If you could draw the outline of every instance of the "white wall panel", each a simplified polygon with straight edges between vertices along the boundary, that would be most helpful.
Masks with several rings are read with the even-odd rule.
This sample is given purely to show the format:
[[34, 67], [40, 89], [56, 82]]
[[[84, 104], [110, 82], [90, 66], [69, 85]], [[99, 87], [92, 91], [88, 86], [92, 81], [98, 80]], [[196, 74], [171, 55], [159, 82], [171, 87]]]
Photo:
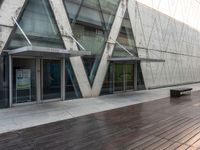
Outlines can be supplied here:
[[[136, 42], [137, 47], [143, 47], [143, 49], [138, 49], [138, 53], [140, 57], [153, 58], [157, 57], [157, 59], [163, 59], [166, 61], [163, 63], [159, 63], [155, 62], [149, 63], [142, 63], [141, 67], [144, 76], [145, 84], [147, 88], [151, 88], [164, 86], [181, 84], [200, 81], [200, 73], [194, 70], [200, 70], [200, 66], [199, 62], [200, 56], [200, 45], [199, 41], [200, 37], [200, 33], [196, 30], [170, 17], [142, 4], [137, 2], [135, 6], [135, 16], [130, 15], [134, 31]], [[171, 9], [171, 14], [177, 12], [173, 9]], [[153, 52], [154, 50], [158, 51], [158, 52]], [[134, 24], [135, 21], [138, 24]], [[132, 11], [134, 9], [129, 9]], [[144, 44], [146, 40], [146, 45]], [[159, 55], [159, 50], [161, 52]]]
[[2, 4], [1, 3], [0, 12], [0, 55], [9, 37], [14, 26], [14, 21], [13, 23], [12, 17], [17, 18], [18, 18], [19, 15], [24, 5], [25, 1], [26, 0], [4, 0]]

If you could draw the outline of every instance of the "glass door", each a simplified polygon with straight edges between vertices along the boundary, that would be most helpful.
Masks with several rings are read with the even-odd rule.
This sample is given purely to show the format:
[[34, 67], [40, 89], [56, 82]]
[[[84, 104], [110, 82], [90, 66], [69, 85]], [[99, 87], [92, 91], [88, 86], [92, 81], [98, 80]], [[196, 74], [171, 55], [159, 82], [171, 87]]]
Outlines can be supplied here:
[[13, 66], [12, 70], [13, 74], [13, 99], [12, 103], [14, 104], [18, 104], [30, 102], [36, 102], [36, 72], [35, 59], [15, 58], [13, 58]]
[[114, 89], [115, 93], [117, 91], [123, 91], [124, 89], [124, 75], [123, 64], [115, 64], [114, 79]]
[[134, 90], [134, 65], [132, 64], [115, 64], [114, 77], [114, 92], [125, 91], [130, 90]]
[[134, 65], [132, 64], [125, 64], [124, 67], [125, 65], [124, 70], [125, 70], [124, 73], [125, 71], [124, 77], [125, 75], [125, 90], [133, 90], [134, 88]]
[[42, 84], [42, 100], [60, 100], [61, 98], [61, 61], [59, 60], [43, 60], [42, 63], [42, 75], [41, 75], [43, 79]]

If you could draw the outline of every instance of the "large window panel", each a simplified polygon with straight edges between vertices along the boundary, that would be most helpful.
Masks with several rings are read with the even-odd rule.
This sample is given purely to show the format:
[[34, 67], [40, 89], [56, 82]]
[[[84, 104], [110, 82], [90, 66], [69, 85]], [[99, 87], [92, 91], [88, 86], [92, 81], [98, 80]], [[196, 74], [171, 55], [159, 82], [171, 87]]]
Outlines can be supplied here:
[[75, 38], [83, 45], [86, 50], [91, 51], [92, 55], [99, 55], [101, 54], [101, 50], [104, 48], [105, 40], [105, 35], [103, 30], [96, 28], [87, 26], [79, 25], [81, 24], [76, 24], [71, 28], [73, 29]]
[[113, 56], [116, 57], [127, 57], [131, 55], [127, 53], [123, 48], [127, 49], [130, 52], [135, 56], [138, 56], [135, 43], [134, 37], [132, 29], [131, 24], [129, 17], [128, 12], [126, 11], [123, 21], [122, 20], [122, 25], [118, 36], [117, 41], [119, 44], [116, 44], [114, 50]]
[[115, 15], [117, 11], [119, 3], [119, 0], [99, 0], [101, 6], [101, 10], [103, 14], [104, 19], [107, 30], [110, 30], [112, 26], [113, 20], [114, 22]]
[[104, 80], [101, 91], [100, 95], [105, 95], [114, 93], [113, 92], [113, 64], [110, 64], [108, 68], [107, 73]]
[[[99, 11], [93, 9], [85, 8], [87, 7], [82, 7], [81, 12], [80, 10], [79, 19], [78, 17], [79, 21], [80, 21], [90, 24], [96, 25], [100, 27], [101, 29], [102, 23], [101, 17]], [[91, 15], [88, 15], [89, 14]]]
[[82, 97], [79, 86], [75, 77], [75, 75], [73, 71], [73, 69], [69, 60], [70, 59], [66, 59], [66, 67], [65, 72], [66, 70], [65, 82], [66, 80], [65, 85], [66, 100], [74, 99], [76, 98], [80, 98]]
[[66, 7], [68, 11], [68, 15], [71, 17], [69, 18], [74, 20], [76, 17], [80, 7], [81, 3], [82, 0], [68, 0]]
[[61, 97], [61, 61], [59, 60], [52, 60], [44, 59], [42, 64], [43, 66], [43, 76], [42, 97], [43, 100], [56, 99], [60, 99]]
[[[92, 55], [93, 56], [87, 57], [82, 57], [88, 77], [92, 84], [96, 73], [97, 69], [104, 49], [107, 39], [109, 33], [109, 29], [113, 22], [114, 18], [118, 5], [116, 2], [112, 2], [109, 0], [84, 0], [78, 1], [68, 0], [64, 0], [64, 1], [69, 18], [71, 22], [71, 26], [73, 31], [74, 36], [83, 46], [87, 51], [91, 51]], [[116, 4], [112, 6], [108, 6], [108, 4]], [[104, 6], [110, 8], [103, 8]]]
[[5, 54], [1, 54], [0, 59], [0, 108], [4, 108], [9, 106], [9, 73], [8, 75], [9, 71], [8, 66], [9, 66], [8, 61], [8, 56]]
[[[48, 0], [29, 0], [26, 5], [22, 15], [18, 22], [21, 27], [30, 40], [32, 44], [32, 45], [36, 46], [51, 47], [62, 48], [64, 47], [62, 41], [60, 34], [58, 29], [49, 3]], [[10, 43], [8, 44], [8, 48], [10, 49], [19, 48], [17, 47], [27, 46], [28, 44], [24, 37], [23, 36], [20, 30], [16, 27], [16, 31], [12, 35]]]

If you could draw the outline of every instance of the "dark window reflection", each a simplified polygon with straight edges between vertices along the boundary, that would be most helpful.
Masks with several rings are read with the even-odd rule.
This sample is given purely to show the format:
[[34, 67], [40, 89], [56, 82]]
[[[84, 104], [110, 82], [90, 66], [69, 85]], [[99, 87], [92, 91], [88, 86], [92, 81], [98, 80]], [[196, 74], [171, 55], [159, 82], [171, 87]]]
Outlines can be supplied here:
[[[48, 0], [28, 0], [25, 8], [21, 17], [18, 22], [23, 30], [31, 41], [32, 45], [36, 46], [47, 47], [64, 48], [60, 34], [55, 20], [49, 3]], [[14, 32], [10, 42], [8, 44], [8, 49], [13, 49], [29, 45], [19, 29], [17, 27]]]
[[[130, 20], [129, 16], [127, 11], [126, 11], [124, 19], [123, 18], [121, 29], [118, 36], [117, 41], [125, 48], [135, 56], [138, 56], [137, 51], [135, 46], [135, 42], [133, 33]], [[129, 55], [122, 47], [117, 44], [116, 44], [114, 49], [113, 56], [114, 57], [130, 57], [130, 53]]]
[[118, 7], [119, 1], [119, 0], [85, 0], [64, 0], [67, 12], [68, 12], [69, 18], [71, 22], [71, 26], [75, 37], [87, 51], [91, 51], [92, 55], [90, 58], [84, 57], [83, 58], [84, 63], [87, 73], [89, 80], [93, 83], [100, 60], [107, 40], [107, 37], [109, 33]]
[[3, 53], [0, 56], [0, 108], [4, 108], [9, 106], [9, 70], [8, 65], [9, 67], [8, 60], [8, 55], [7, 55]]
[[61, 98], [61, 61], [57, 60], [43, 60], [43, 98], [44, 100]]
[[27, 102], [31, 102], [36, 101], [36, 70], [35, 59], [29, 59], [13, 58], [13, 104], [23, 103]]
[[66, 95], [65, 93], [66, 97], [66, 100], [78, 98], [82, 97], [80, 91], [79, 87], [74, 74], [72, 67], [70, 63], [69, 59], [66, 59], [66, 70], [65, 68], [66, 74], [65, 78], [66, 80], [66, 84], [65, 89]]
[[109, 65], [107, 73], [105, 78], [104, 81], [101, 92], [101, 95], [112, 94], [113, 92], [113, 65]]

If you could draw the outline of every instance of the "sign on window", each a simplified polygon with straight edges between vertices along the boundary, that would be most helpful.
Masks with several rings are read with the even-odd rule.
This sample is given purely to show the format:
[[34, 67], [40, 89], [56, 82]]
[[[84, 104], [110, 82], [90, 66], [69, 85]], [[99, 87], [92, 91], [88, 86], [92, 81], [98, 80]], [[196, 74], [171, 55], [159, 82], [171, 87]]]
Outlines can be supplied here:
[[26, 90], [31, 89], [31, 70], [29, 69], [17, 69], [16, 72], [16, 90]]

